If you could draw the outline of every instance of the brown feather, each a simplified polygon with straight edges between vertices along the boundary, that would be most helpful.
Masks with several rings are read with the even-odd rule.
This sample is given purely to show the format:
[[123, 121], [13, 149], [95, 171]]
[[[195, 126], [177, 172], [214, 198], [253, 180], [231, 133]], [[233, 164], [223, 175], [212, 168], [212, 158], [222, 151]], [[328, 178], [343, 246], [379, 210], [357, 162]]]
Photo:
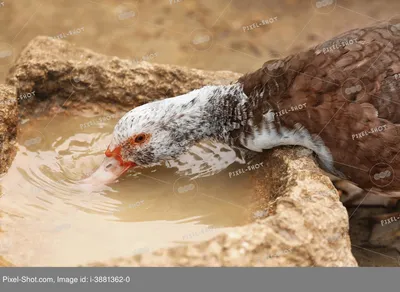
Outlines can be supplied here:
[[[262, 115], [271, 109], [277, 112], [283, 109], [306, 103], [306, 107], [301, 110], [293, 111], [279, 117], [280, 125], [293, 130], [297, 122], [306, 128], [310, 134], [321, 138], [332, 154], [335, 168], [363, 188], [375, 187], [388, 191], [400, 191], [400, 134], [400, 77], [395, 75], [400, 73], [400, 33], [386, 23], [380, 23], [371, 27], [352, 30], [314, 48], [280, 60], [272, 60], [265, 63], [261, 69], [242, 77], [239, 81], [243, 86], [245, 94], [255, 100], [253, 111], [256, 122], [262, 123]], [[394, 172], [387, 177], [383, 177], [388, 169]], [[326, 51], [333, 44], [337, 44], [338, 48]], [[393, 19], [390, 24], [400, 23], [400, 19]], [[349, 45], [342, 45], [350, 40], [355, 40]], [[260, 97], [263, 88], [265, 93]]]

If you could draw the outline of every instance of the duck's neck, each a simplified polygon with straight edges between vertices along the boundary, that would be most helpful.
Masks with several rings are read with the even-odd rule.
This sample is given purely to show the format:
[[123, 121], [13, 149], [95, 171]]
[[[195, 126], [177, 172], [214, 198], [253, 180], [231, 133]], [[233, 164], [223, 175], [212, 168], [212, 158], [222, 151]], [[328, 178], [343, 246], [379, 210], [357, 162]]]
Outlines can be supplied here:
[[205, 139], [210, 139], [229, 144], [233, 144], [233, 140], [238, 137], [240, 133], [248, 121], [248, 114], [246, 111], [248, 98], [243, 92], [241, 83], [222, 86], [207, 86], [202, 88], [174, 98], [174, 112], [178, 114], [180, 124], [175, 131], [181, 131], [182, 135], [186, 135], [185, 139], [193, 141], [199, 141]]

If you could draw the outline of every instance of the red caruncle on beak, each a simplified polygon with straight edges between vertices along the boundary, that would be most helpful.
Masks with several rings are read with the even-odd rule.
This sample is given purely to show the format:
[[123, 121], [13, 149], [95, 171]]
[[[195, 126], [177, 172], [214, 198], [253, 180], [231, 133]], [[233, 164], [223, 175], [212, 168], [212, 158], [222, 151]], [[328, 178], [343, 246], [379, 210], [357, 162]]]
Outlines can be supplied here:
[[133, 167], [137, 165], [133, 162], [127, 161], [127, 162], [122, 159], [121, 152], [121, 146], [117, 146], [113, 151], [110, 151], [110, 150], [108, 147], [105, 153], [106, 157], [113, 158], [117, 160], [119, 162], [120, 166], [131, 167]]
[[89, 177], [83, 180], [82, 179], [82, 183], [91, 184], [107, 184], [113, 182], [118, 178], [124, 174], [127, 170], [137, 165], [136, 163], [129, 161], [123, 161], [121, 154], [121, 146], [117, 146], [112, 152], [109, 148], [106, 150], [104, 159], [102, 163], [96, 171]]

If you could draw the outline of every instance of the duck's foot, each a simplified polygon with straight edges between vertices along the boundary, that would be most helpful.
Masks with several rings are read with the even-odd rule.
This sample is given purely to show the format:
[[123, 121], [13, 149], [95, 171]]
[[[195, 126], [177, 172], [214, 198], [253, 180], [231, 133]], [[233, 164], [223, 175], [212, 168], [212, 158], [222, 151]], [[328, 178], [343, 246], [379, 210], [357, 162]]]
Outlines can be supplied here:
[[393, 198], [388, 196], [388, 194], [384, 194], [376, 190], [365, 190], [360, 188], [351, 182], [347, 180], [335, 179], [331, 179], [336, 188], [339, 192], [341, 196], [341, 200], [343, 204], [347, 207], [356, 206], [382, 206], [386, 207], [391, 208], [395, 207], [399, 200], [398, 198]]

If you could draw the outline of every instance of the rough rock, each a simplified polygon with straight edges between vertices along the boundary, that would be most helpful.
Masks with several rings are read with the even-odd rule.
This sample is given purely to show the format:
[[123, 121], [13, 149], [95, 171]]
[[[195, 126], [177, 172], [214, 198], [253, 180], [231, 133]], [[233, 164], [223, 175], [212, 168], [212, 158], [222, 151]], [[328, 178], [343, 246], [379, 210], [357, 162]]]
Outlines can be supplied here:
[[168, 65], [161, 65], [122, 59], [101, 55], [86, 49], [77, 47], [68, 42], [47, 37], [35, 37], [21, 53], [7, 78], [7, 82], [15, 86], [19, 95], [35, 92], [34, 98], [26, 98], [20, 101], [20, 112], [24, 115], [53, 111], [58, 112], [66, 109], [80, 111], [87, 109], [94, 113], [104, 110], [112, 111], [129, 109], [149, 101], [176, 96], [201, 87], [207, 85], [229, 84], [239, 78], [241, 74], [225, 71], [213, 72]]
[[16, 152], [16, 143], [18, 120], [18, 116], [17, 99], [16, 92], [14, 87], [4, 85], [0, 85], [0, 174], [6, 172], [11, 163], [15, 156]]
[[265, 158], [265, 167], [257, 173], [254, 179], [258, 182], [254, 188], [254, 194], [260, 204], [257, 208], [268, 208], [269, 216], [242, 227], [236, 227], [219, 234], [213, 239], [203, 242], [172, 248], [159, 250], [152, 253], [134, 256], [130, 258], [119, 258], [105, 262], [92, 263], [88, 266], [287, 266], [292, 267], [321, 266], [327, 267], [350, 266], [358, 266], [351, 252], [351, 247], [348, 231], [348, 218], [347, 211], [339, 200], [339, 195], [329, 179], [319, 169], [312, 158], [310, 151], [299, 147], [295, 148], [277, 149], [267, 152]]

